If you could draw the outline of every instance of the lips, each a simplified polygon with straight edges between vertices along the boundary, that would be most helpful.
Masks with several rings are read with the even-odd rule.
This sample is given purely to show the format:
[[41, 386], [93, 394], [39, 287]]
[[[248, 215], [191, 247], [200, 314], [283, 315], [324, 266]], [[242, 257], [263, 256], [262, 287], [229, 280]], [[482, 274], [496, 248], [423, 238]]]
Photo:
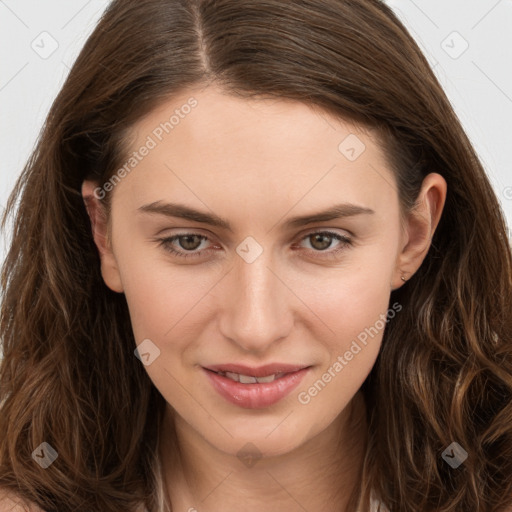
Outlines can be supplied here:
[[[310, 366], [283, 364], [278, 363], [256, 368], [235, 364], [217, 365], [203, 368], [205, 375], [216, 391], [227, 400], [233, 404], [243, 408], [254, 409], [261, 409], [274, 405], [295, 389], [310, 370]], [[260, 378], [269, 380], [261, 382]]]

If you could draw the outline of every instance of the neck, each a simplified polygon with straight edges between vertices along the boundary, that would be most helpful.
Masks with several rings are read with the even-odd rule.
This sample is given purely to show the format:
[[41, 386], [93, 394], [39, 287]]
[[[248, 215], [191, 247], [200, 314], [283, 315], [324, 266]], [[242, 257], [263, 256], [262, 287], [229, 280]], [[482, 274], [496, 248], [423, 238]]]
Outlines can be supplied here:
[[208, 442], [168, 406], [164, 418], [160, 447], [164, 485], [173, 511], [228, 512], [239, 512], [241, 502], [245, 512], [258, 512], [262, 510], [278, 509], [282, 512], [292, 512], [308, 510], [322, 510], [326, 512], [347, 512], [351, 496], [359, 481], [366, 444], [366, 417], [363, 397], [359, 391], [348, 406], [326, 429], [286, 454], [273, 457], [263, 457], [250, 466], [244, 466], [236, 455], [228, 454], [217, 449]]

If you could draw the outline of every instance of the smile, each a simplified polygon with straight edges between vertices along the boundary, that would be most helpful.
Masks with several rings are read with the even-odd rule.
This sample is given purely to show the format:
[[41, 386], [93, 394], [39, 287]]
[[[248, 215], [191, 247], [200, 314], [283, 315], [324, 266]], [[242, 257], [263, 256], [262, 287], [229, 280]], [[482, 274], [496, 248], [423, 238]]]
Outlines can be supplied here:
[[216, 371], [205, 368], [202, 368], [213, 388], [225, 399], [231, 403], [243, 408], [254, 409], [259, 409], [269, 407], [277, 403], [290, 393], [293, 389], [297, 387], [309, 371], [311, 367], [308, 367], [289, 372], [279, 372], [259, 377], [227, 371]]

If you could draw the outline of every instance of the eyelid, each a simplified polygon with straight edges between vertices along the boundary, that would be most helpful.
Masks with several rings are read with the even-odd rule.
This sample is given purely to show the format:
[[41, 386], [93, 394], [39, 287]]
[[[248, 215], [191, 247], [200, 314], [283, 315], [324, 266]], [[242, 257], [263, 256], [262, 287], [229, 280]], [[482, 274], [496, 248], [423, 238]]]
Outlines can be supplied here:
[[298, 234], [294, 235], [294, 239], [296, 238], [301, 239], [305, 236], [321, 232], [330, 232], [334, 234], [337, 234], [341, 236], [346, 236], [346, 238], [352, 238], [356, 235], [351, 231], [347, 229], [338, 227], [331, 227], [333, 228], [318, 226], [311, 226], [313, 227], [306, 228], [299, 232]]
[[[345, 228], [333, 227], [311, 226], [313, 227], [306, 228], [293, 235], [289, 241], [289, 244], [295, 240], [301, 240], [306, 236], [321, 232], [330, 232], [353, 239], [356, 235], [351, 231]], [[170, 238], [176, 236], [196, 235], [210, 239], [210, 240], [218, 238], [212, 231], [199, 228], [173, 228], [176, 229], [181, 229], [184, 231], [182, 232], [173, 233], [167, 236], [163, 236], [162, 238]], [[158, 231], [155, 235], [155, 237], [159, 236], [161, 233], [169, 231], [169, 227]]]

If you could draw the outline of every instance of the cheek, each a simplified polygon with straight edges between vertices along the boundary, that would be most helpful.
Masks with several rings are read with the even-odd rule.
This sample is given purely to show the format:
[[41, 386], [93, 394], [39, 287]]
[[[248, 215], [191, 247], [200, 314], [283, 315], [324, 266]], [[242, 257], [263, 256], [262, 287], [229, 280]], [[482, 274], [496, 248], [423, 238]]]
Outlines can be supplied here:
[[[356, 385], [355, 391], [372, 368], [379, 351], [383, 333], [385, 329], [390, 295], [389, 287], [381, 282], [371, 280], [365, 283], [363, 279], [359, 280], [354, 275], [337, 286], [331, 286], [328, 292], [322, 293], [310, 291], [305, 301], [312, 310], [317, 312], [322, 322], [317, 322], [316, 334], [315, 338], [324, 345], [325, 350], [328, 355], [323, 362], [323, 370], [327, 370], [342, 358], [341, 364], [334, 368], [336, 375], [343, 375], [332, 380], [339, 383], [343, 380], [348, 379]], [[346, 386], [347, 382], [341, 385]]]
[[312, 408], [320, 407], [322, 403], [329, 403], [333, 407], [332, 414], [344, 408], [357, 391], [371, 370], [378, 355], [387, 321], [388, 309], [392, 318], [397, 314], [389, 303], [390, 295], [390, 278], [395, 265], [393, 244], [382, 244], [359, 252], [356, 260], [350, 260], [347, 265], [327, 274], [317, 275], [315, 280], [302, 287], [304, 294], [301, 298], [319, 317], [316, 339], [323, 344], [327, 355], [323, 361], [321, 367], [309, 381], [302, 386], [303, 400], [297, 400], [304, 405], [311, 402]]
[[184, 307], [184, 298], [189, 298], [190, 294], [185, 283], [179, 281], [179, 274], [164, 262], [159, 254], [160, 249], [154, 247], [149, 250], [143, 247], [142, 243], [130, 245], [119, 236], [119, 241], [115, 246], [117, 263], [122, 282], [136, 341], [138, 343], [145, 338], [163, 339], [163, 334], [169, 330], [177, 320], [177, 316]]
[[320, 366], [310, 378], [301, 385], [296, 394], [296, 399], [305, 414], [323, 419], [318, 425], [319, 429], [334, 420], [339, 413], [346, 407], [360, 388], [372, 369], [379, 353], [383, 335], [387, 322], [387, 315], [389, 306], [389, 288], [378, 282], [372, 282], [363, 287], [355, 286], [360, 282], [352, 275], [350, 282], [345, 282], [345, 286], [336, 293], [332, 292], [329, 300], [325, 297], [317, 296], [318, 306], [311, 308], [321, 312], [321, 317], [331, 330], [330, 335], [316, 338], [323, 343], [326, 355]]
[[190, 278], [186, 279], [179, 272], [173, 271], [168, 267], [163, 266], [164, 272], [154, 268], [141, 268], [139, 273], [135, 271], [128, 279], [123, 281], [133, 329], [137, 341], [142, 338], [154, 338], [162, 343], [171, 338], [176, 349], [180, 347], [180, 339], [186, 340], [182, 331], [189, 321], [194, 318], [195, 310], [210, 287], [201, 287], [197, 282]]
[[362, 332], [376, 324], [382, 330], [381, 315], [388, 311], [391, 288], [390, 282], [394, 271], [396, 250], [393, 243], [382, 243], [357, 249], [337, 268], [323, 269], [306, 277], [296, 274], [293, 289], [301, 290], [300, 297], [330, 329], [331, 350], [341, 350]]

